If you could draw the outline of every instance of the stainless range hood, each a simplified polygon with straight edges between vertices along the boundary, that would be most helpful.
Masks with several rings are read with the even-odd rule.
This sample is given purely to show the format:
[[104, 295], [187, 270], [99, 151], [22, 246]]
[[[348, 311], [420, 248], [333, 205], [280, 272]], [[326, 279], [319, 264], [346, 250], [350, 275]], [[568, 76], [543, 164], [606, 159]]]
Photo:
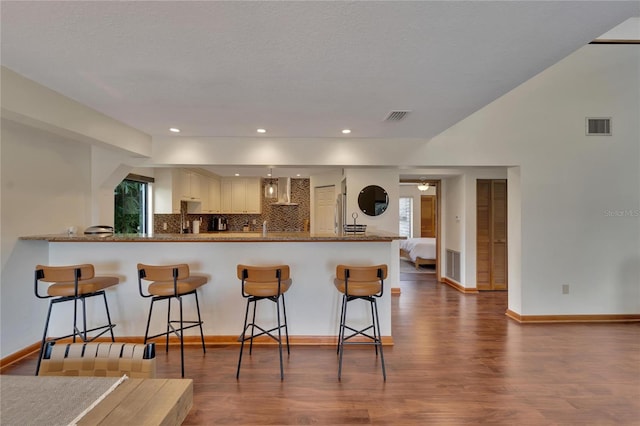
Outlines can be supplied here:
[[291, 202], [291, 178], [287, 177], [288, 178], [278, 178], [278, 201], [271, 204], [274, 205], [296, 206], [299, 204]]

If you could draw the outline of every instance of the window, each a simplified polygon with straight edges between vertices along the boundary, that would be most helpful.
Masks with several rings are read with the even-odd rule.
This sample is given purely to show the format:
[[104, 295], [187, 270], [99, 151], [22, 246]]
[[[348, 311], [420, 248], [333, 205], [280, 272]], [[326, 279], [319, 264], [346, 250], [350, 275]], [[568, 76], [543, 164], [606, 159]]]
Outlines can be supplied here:
[[135, 175], [130, 175], [115, 188], [114, 213], [114, 233], [148, 233], [148, 227], [149, 201], [149, 184], [153, 179]]
[[413, 213], [413, 197], [400, 197], [399, 202], [399, 235], [411, 238], [413, 234]]

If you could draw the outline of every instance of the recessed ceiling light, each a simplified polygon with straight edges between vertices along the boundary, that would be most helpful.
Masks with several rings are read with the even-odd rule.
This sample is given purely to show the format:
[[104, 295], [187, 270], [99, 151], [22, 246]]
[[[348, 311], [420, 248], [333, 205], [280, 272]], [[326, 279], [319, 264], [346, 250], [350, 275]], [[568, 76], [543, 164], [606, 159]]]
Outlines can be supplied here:
[[300, 177], [302, 175], [300, 174], [296, 174], [297, 177]]
[[169, 128], [170, 131], [174, 133], [180, 133], [181, 130], [177, 128], [171, 127], [173, 128]]
[[239, 173], [235, 173], [236, 178], [237, 176], [241, 176], [240, 175]]
[[342, 132], [344, 134], [350, 134], [351, 132], [351, 130], [349, 129], [343, 129]]
[[258, 131], [256, 132], [261, 133], [266, 133], [266, 129], [260, 128], [256, 130]]

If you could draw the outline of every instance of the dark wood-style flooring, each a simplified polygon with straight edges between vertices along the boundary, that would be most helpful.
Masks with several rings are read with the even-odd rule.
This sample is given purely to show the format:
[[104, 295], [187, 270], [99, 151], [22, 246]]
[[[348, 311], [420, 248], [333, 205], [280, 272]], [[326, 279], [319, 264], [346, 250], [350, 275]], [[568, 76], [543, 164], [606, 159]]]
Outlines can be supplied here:
[[[256, 347], [252, 356], [244, 360], [239, 381], [235, 377], [238, 346], [210, 347], [205, 356], [196, 345], [186, 350], [186, 376], [194, 379], [194, 406], [186, 420], [186, 425], [207, 424], [257, 425], [262, 424], [417, 424], [454, 425], [458, 424], [551, 425], [640, 425], [640, 323], [620, 324], [520, 324], [506, 318], [507, 292], [493, 292], [465, 295], [435, 281], [434, 275], [402, 274], [401, 295], [393, 298], [393, 347], [385, 347], [387, 382], [383, 381], [379, 362], [372, 348], [346, 348], [341, 382], [337, 380], [338, 361], [334, 347], [292, 346], [290, 358], [285, 361], [285, 379], [280, 382], [277, 351], [275, 346]], [[172, 346], [168, 357], [160, 346], [158, 353], [158, 376], [180, 377], [179, 347]], [[33, 355], [10, 369], [6, 374], [33, 374], [36, 359]]]

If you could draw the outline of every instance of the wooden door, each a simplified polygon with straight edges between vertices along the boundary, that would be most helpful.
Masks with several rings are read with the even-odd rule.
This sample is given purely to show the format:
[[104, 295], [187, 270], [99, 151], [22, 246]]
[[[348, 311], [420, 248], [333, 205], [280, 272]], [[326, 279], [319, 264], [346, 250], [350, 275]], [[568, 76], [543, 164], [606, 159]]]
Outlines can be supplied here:
[[436, 236], [437, 223], [436, 206], [436, 196], [430, 195], [423, 195], [421, 198], [421, 231], [420, 233], [421, 237], [430, 238], [435, 238]]
[[482, 290], [507, 290], [508, 286], [507, 273], [507, 184], [506, 180], [477, 180], [477, 223], [476, 244], [477, 268], [476, 273], [477, 289]]

